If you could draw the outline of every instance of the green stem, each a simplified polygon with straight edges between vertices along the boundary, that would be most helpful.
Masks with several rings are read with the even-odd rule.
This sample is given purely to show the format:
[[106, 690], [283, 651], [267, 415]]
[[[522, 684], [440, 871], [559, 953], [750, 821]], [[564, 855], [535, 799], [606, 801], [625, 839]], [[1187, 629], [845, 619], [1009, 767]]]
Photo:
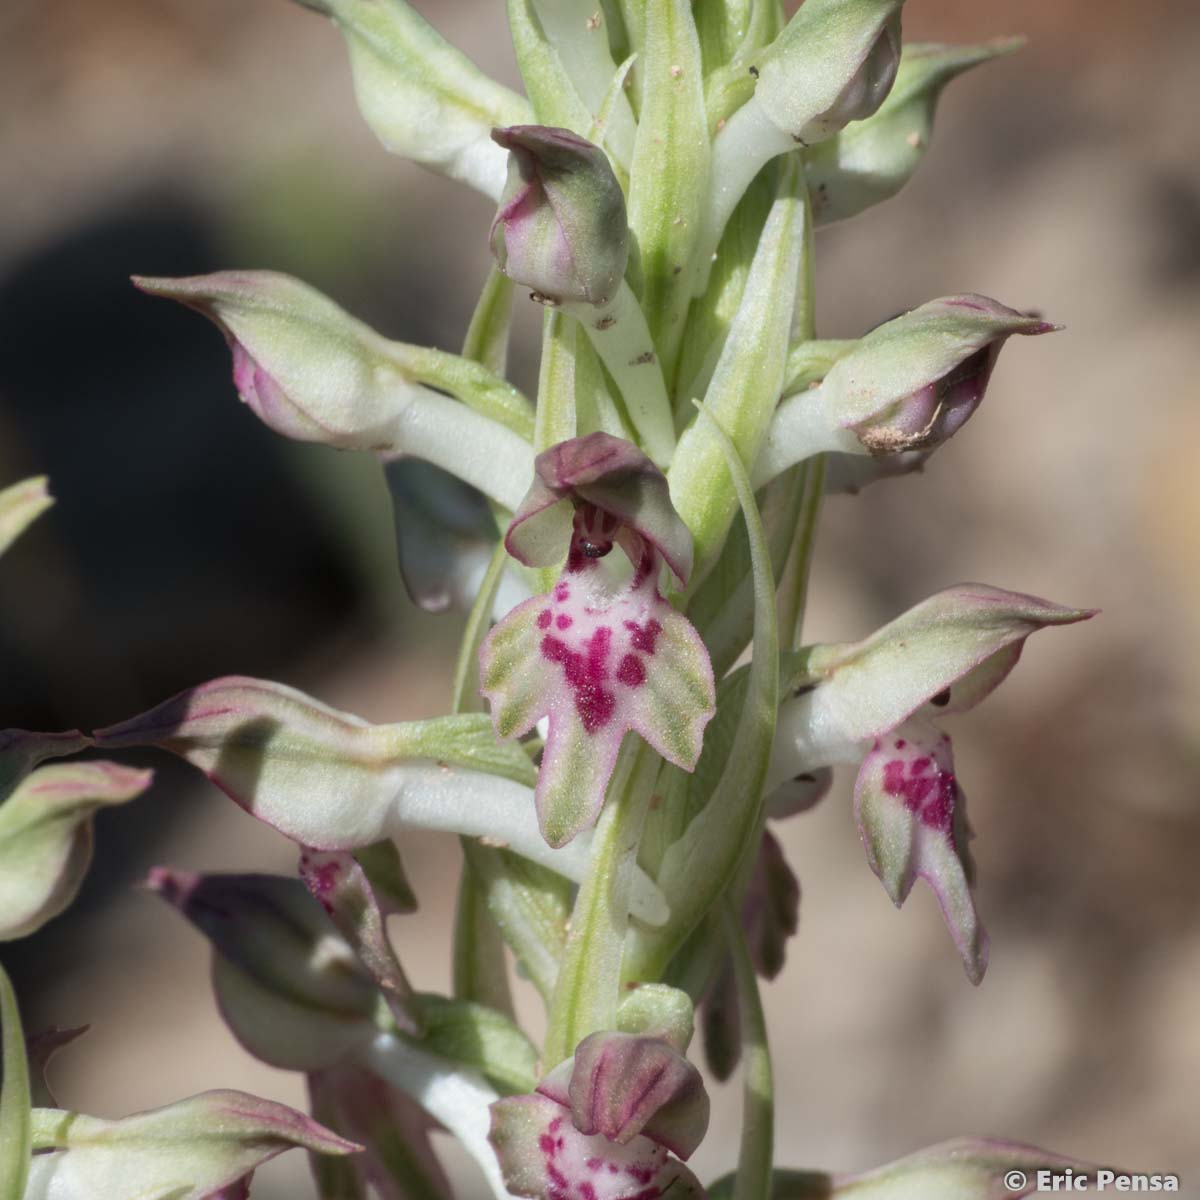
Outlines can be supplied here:
[[[778, 594], [779, 627], [781, 635], [781, 649], [793, 649], [799, 647], [816, 531], [824, 493], [825, 455], [816, 455], [802, 465], [804, 489], [800, 517]], [[816, 328], [815, 295], [815, 240], [811, 195], [805, 181], [803, 187], [805, 230], [793, 312], [792, 347], [788, 362], [791, 368], [796, 352], [805, 344], [813, 344]]]
[[629, 924], [629, 902], [640, 839], [661, 760], [644, 742], [630, 738], [623, 747], [604, 810], [595, 831], [589, 872], [580, 888], [571, 919], [571, 927], [554, 994], [542, 1063], [548, 1070], [571, 1055], [579, 1041], [595, 1031], [615, 1028], [624, 944]]
[[494, 265], [490, 270], [470, 322], [463, 344], [462, 357], [478, 362], [502, 378], [506, 372], [513, 299], [513, 283]]
[[539, 453], [556, 444], [577, 436], [575, 363], [578, 325], [561, 312], [548, 309], [544, 314], [542, 346], [534, 435], [534, 449]]
[[773, 1076], [766, 1024], [753, 963], [750, 958], [742, 928], [731, 903], [727, 900], [723, 907], [723, 922], [733, 962], [738, 1001], [742, 1052], [743, 1096], [742, 1129], [738, 1169], [733, 1200], [768, 1200], [771, 1194], [774, 1122], [774, 1099]]
[[801, 466], [804, 492], [794, 540], [780, 585], [778, 595], [781, 649], [797, 649], [801, 643], [801, 631], [805, 610], [817, 524], [824, 494], [825, 455], [816, 455]]
[[478, 661], [479, 649], [488, 632], [496, 594], [509, 558], [501, 541], [494, 552], [469, 615], [461, 643], [453, 680], [451, 710], [455, 714], [482, 709], [478, 695]]
[[30, 1162], [31, 1134], [31, 1102], [26, 1048], [16, 999], [9, 977], [0, 966], [0, 1048], [3, 1052], [3, 1079], [0, 1088], [0, 1200], [22, 1200]]
[[488, 890], [479, 873], [473, 870], [469, 862], [465, 862], [460, 879], [453, 942], [453, 993], [455, 998], [482, 1004], [501, 1012], [515, 1021], [515, 1011], [508, 979], [503, 940], [488, 907]]

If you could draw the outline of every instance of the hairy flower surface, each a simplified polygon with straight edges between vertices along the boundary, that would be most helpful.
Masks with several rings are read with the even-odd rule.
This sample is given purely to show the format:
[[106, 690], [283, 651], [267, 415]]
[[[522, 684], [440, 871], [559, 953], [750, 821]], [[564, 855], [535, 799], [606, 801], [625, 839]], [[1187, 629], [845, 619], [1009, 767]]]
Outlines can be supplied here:
[[703, 1138], [708, 1123], [709, 1103], [698, 1071], [663, 1040], [620, 1033], [595, 1034], [581, 1042], [574, 1056], [542, 1080], [534, 1094], [508, 1098], [492, 1105], [492, 1135], [508, 1187], [517, 1195], [554, 1200], [654, 1200], [665, 1195], [702, 1198], [704, 1190], [679, 1159], [688, 1159]]
[[[566, 565], [550, 593], [522, 603], [493, 629], [481, 651], [481, 689], [491, 704], [496, 730], [501, 737], [522, 736], [547, 716], [548, 727], [535, 795], [542, 834], [553, 847], [565, 844], [597, 819], [625, 732], [633, 729], [667, 760], [689, 771], [699, 758], [703, 729], [715, 711], [715, 689], [707, 652], [694, 627], [665, 600], [657, 584], [664, 561], [684, 584], [691, 565], [691, 538], [671, 507], [664, 477], [645, 455], [628, 442], [599, 433], [554, 447], [538, 457], [536, 481], [514, 518], [506, 539], [509, 550], [529, 565], [541, 565], [566, 551]], [[628, 561], [611, 571], [605, 560], [618, 545]], [[558, 537], [570, 521], [565, 545]]]

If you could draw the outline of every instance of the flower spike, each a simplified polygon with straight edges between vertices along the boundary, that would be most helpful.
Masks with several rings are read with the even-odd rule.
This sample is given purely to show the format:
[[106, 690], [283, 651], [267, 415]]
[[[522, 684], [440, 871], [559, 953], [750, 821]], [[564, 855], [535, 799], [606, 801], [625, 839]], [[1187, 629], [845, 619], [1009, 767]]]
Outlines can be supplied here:
[[[494, 727], [501, 738], [523, 735], [548, 716], [548, 735], [535, 795], [541, 832], [551, 846], [562, 846], [596, 821], [625, 731], [635, 730], [665, 758], [690, 772], [698, 759], [704, 727], [715, 712], [715, 686], [707, 651], [692, 625], [663, 598], [657, 582], [664, 559], [682, 581], [690, 571], [690, 536], [670, 505], [664, 476], [631, 444], [601, 433], [559, 444], [539, 457], [535, 481], [508, 530], [509, 549], [524, 562], [545, 564], [567, 552], [566, 566], [551, 592], [522, 603], [491, 631], [481, 650], [481, 693], [491, 702]], [[632, 576], [604, 560], [618, 544], [634, 569]]]

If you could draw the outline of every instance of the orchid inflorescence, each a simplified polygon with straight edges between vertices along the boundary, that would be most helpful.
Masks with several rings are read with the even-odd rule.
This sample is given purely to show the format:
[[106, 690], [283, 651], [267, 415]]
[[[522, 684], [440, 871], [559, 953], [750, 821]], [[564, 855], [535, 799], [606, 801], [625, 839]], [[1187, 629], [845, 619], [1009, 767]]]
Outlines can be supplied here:
[[[401, 570], [418, 604], [469, 611], [448, 716], [375, 726], [281, 684], [231, 677], [203, 684], [95, 734], [0, 733], [0, 938], [27, 936], [71, 902], [89, 862], [93, 811], [145, 793], [150, 773], [108, 762], [40, 763], [86, 750], [169, 749], [298, 847], [295, 878], [153, 870], [146, 884], [210, 938], [219, 1008], [240, 1043], [267, 1063], [306, 1075], [313, 1115], [233, 1092], [215, 1092], [115, 1121], [58, 1110], [36, 1069], [67, 1034], [23, 1038], [11, 987], [0, 974], [5, 1086], [0, 1107], [0, 1200], [246, 1197], [256, 1165], [293, 1145], [309, 1149], [323, 1200], [421, 1200], [453, 1194], [429, 1134], [445, 1129], [474, 1157], [492, 1195], [567, 1200], [998, 1197], [1004, 1174], [1070, 1162], [1009, 1142], [960, 1139], [856, 1177], [775, 1167], [770, 1057], [757, 979], [778, 974], [796, 921], [799, 887], [769, 826], [819, 801], [837, 764], [855, 763], [854, 812], [870, 866], [898, 906], [919, 877], [930, 884], [970, 981], [983, 979], [989, 942], [974, 905], [969, 823], [943, 718], [975, 706], [1012, 671], [1030, 634], [1092, 614], [977, 583], [944, 589], [857, 642], [806, 645], [800, 631], [822, 497], [915, 471], [977, 412], [1004, 342], [1056, 327], [982, 295], [955, 295], [926, 302], [851, 341], [815, 338], [813, 232], [895, 195], [921, 163], [941, 91], [954, 76], [1017, 46], [901, 45], [901, 0], [806, 0], [788, 21], [779, 0], [508, 0], [508, 16], [527, 99], [488, 79], [403, 0], [300, 0], [331, 19], [346, 40], [360, 109], [385, 147], [485, 194], [498, 208], [486, 238], [495, 259], [459, 355], [387, 340], [299, 281], [263, 270], [135, 282], [209, 316], [228, 341], [240, 399], [276, 433], [374, 457], [394, 492]], [[387, 931], [387, 916], [416, 908], [396, 844], [413, 828], [460, 835], [464, 856], [454, 944], [454, 996], [429, 995], [412, 985]], [[708, 1128], [709, 1095], [688, 1051], [698, 1015], [711, 1072], [723, 1079], [741, 1062], [745, 1116], [736, 1171], [705, 1186], [686, 1164]], [[504, 378], [513, 296], [519, 288], [545, 307], [536, 402]], [[43, 479], [0, 491], [0, 551], [49, 503]], [[546, 1037], [535, 1046], [514, 1018], [509, 960], [545, 1003]]]

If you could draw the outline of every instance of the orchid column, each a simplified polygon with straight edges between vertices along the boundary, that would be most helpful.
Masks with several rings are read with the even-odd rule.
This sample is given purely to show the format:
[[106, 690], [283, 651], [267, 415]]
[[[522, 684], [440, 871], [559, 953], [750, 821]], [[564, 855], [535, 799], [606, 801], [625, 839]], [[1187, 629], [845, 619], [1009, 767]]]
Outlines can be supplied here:
[[[830, 789], [833, 765], [857, 764], [853, 803], [869, 865], [898, 906], [919, 877], [932, 886], [969, 979], [983, 979], [989, 943], [975, 909], [965, 801], [941, 718], [974, 707], [1011, 672], [1030, 634], [1092, 615], [980, 583], [944, 589], [876, 631], [838, 645], [805, 645], [802, 618], [823, 497], [915, 470], [978, 413], [1004, 343], [1056, 327], [984, 296], [958, 294], [918, 304], [856, 339], [817, 340], [813, 286], [814, 230], [894, 195], [919, 165], [942, 89], [957, 74], [1015, 45], [901, 47], [901, 0], [806, 0], [788, 22], [775, 0], [508, 0], [508, 18], [527, 99], [488, 79], [404, 0], [304, 0], [345, 36], [360, 108], [385, 147], [484, 193], [497, 211], [471, 235], [495, 257], [459, 355], [385, 338], [297, 280], [262, 270], [136, 282], [211, 318], [231, 349], [235, 390], [254, 415], [282, 435], [357, 453], [392, 484], [404, 578], [417, 602], [468, 609], [449, 714], [377, 727], [281, 684], [236, 677], [204, 683], [95, 735], [108, 750], [157, 745], [190, 761], [248, 812], [296, 843], [298, 879], [156, 870], [147, 883], [213, 941], [217, 999], [236, 1037], [263, 1060], [306, 1075], [316, 1115], [363, 1152], [320, 1161], [315, 1176], [323, 1199], [445, 1197], [451, 1189], [428, 1134], [438, 1124], [462, 1141], [494, 1195], [570, 1200], [856, 1195], [991, 1200], [1008, 1168], [1061, 1161], [1009, 1143], [954, 1142], [866, 1176], [830, 1177], [775, 1168], [771, 1054], [756, 979], [782, 970], [799, 889], [768, 823], [806, 809]], [[455, 996], [432, 997], [410, 978], [387, 934], [387, 916], [417, 907], [396, 847], [416, 828], [458, 835], [465, 853], [453, 952]], [[736, 1172], [706, 1187], [686, 1163], [708, 1128], [708, 1095], [689, 1053], [698, 1005], [710, 1067], [722, 1079], [741, 1061], [745, 1111]], [[543, 305], [541, 366], [534, 397], [504, 378], [512, 306]], [[545, 1007], [547, 1034], [536, 1046], [514, 1021], [513, 975], [531, 983]]]

